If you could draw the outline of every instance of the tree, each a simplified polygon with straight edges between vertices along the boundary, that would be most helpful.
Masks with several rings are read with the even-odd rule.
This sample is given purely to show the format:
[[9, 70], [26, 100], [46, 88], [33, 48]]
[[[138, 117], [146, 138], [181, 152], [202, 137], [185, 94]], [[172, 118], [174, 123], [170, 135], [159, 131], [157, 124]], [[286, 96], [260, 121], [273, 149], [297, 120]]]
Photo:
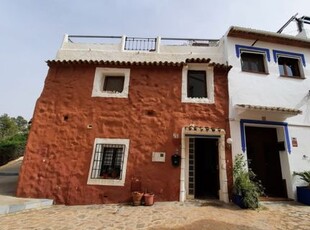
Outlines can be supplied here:
[[18, 128], [19, 131], [22, 132], [26, 132], [28, 129], [28, 124], [27, 120], [25, 120], [22, 116], [18, 116], [15, 118], [13, 117], [12, 119], [16, 124]]
[[7, 113], [0, 116], [0, 166], [23, 155], [28, 135], [28, 123], [22, 116], [14, 117], [9, 117]]
[[0, 140], [10, 137], [18, 133], [19, 129], [16, 123], [13, 119], [8, 116], [8, 114], [4, 114], [0, 116]]

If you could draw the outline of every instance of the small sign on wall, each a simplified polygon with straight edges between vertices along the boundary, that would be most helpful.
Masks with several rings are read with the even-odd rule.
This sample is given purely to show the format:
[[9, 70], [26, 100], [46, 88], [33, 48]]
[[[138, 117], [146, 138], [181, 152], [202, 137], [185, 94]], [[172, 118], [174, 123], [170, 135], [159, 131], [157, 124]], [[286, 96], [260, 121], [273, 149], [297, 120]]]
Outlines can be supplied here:
[[298, 147], [298, 142], [296, 137], [293, 137], [292, 140], [292, 147]]
[[152, 155], [152, 161], [155, 162], [165, 162], [165, 157], [166, 153], [164, 152], [153, 152]]

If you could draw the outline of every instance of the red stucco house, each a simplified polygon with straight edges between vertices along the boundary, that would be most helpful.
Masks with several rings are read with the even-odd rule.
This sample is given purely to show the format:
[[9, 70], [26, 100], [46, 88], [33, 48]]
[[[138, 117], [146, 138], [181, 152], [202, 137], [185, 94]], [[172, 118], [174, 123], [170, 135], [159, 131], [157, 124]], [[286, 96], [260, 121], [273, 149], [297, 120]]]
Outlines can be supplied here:
[[229, 193], [232, 183], [232, 163], [230, 146], [226, 145], [226, 139], [230, 137], [228, 115], [228, 84], [227, 75], [230, 67], [221, 61], [222, 46], [220, 41], [185, 39], [141, 39], [121, 37], [100, 37], [108, 41], [100, 44], [79, 42], [75, 36], [65, 36], [64, 41], [55, 59], [47, 62], [49, 68], [43, 91], [36, 104], [32, 125], [20, 174], [17, 195], [21, 197], [53, 198], [57, 203], [72, 204], [88, 204], [130, 202], [132, 190], [152, 191], [155, 195], [157, 201], [181, 201], [194, 198], [214, 197], [225, 202], [229, 202]]

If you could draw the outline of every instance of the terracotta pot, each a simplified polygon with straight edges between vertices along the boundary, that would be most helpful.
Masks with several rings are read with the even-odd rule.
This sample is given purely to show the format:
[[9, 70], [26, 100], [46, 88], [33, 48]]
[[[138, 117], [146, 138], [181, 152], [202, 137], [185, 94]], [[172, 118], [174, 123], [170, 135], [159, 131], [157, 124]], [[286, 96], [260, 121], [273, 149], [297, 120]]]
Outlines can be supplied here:
[[148, 206], [152, 206], [154, 203], [154, 194], [150, 193], [145, 193], [144, 196], [145, 205]]
[[141, 192], [136, 191], [132, 192], [133, 205], [136, 206], [137, 206], [141, 205], [141, 201], [143, 196], [143, 193]]

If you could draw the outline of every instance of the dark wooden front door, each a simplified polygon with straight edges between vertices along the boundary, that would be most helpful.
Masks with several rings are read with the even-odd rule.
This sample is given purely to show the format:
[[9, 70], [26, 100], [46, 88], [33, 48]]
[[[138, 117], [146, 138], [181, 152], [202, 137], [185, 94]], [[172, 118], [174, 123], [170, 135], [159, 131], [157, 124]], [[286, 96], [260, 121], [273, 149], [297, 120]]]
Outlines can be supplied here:
[[195, 198], [218, 198], [219, 184], [219, 177], [218, 156], [218, 139], [206, 138], [195, 138]]
[[249, 161], [249, 165], [257, 176], [258, 179], [261, 180], [262, 184], [265, 188], [265, 192], [267, 196], [272, 197], [287, 197], [286, 189], [286, 185], [282, 177], [281, 166], [280, 161], [280, 157], [277, 142], [278, 144], [276, 128], [250, 127], [245, 127], [246, 137], [247, 156]]

